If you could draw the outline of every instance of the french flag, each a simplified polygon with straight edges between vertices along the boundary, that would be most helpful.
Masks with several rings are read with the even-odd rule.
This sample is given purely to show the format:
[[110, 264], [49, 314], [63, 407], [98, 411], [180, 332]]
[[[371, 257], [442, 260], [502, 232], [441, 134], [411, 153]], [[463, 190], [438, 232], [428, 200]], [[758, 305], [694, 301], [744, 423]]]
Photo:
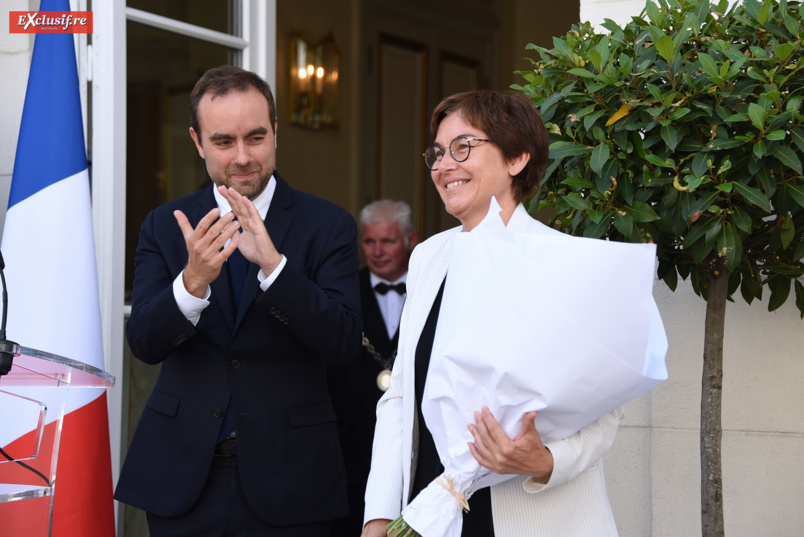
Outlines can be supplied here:
[[[40, 34], [36, 35], [19, 136], [8, 205], [0, 248], [6, 266], [5, 273], [8, 293], [7, 338], [23, 346], [74, 359], [104, 370], [100, 309], [91, 214], [90, 181], [84, 140], [79, 85], [73, 39], [71, 34]], [[53, 451], [59, 453], [54, 483], [52, 535], [56, 537], [113, 537], [115, 533], [107, 398], [103, 388], [69, 388], [60, 443], [52, 442], [65, 392], [56, 388], [7, 388], [0, 376], [0, 390], [47, 403], [46, 431], [38, 458], [24, 461], [50, 479]], [[0, 393], [0, 447], [13, 458], [26, 458], [34, 441], [26, 400]], [[0, 503], [0, 534], [11, 536], [48, 536], [50, 497]], [[43, 480], [25, 467], [0, 458], [0, 483], [43, 484]], [[69, 0], [41, 0], [40, 11], [70, 11]]]

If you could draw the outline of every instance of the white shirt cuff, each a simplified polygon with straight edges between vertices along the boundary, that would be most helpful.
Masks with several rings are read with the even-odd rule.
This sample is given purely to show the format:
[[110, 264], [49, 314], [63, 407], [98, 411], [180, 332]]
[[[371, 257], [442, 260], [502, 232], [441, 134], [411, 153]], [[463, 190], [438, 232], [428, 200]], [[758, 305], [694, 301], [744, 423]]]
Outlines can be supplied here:
[[287, 258], [282, 254], [282, 259], [280, 263], [275, 270], [273, 270], [271, 274], [266, 276], [261, 267], [260, 271], [258, 273], [258, 278], [262, 291], [266, 291], [273, 283], [276, 280], [286, 264]]
[[192, 295], [187, 291], [183, 283], [183, 270], [173, 282], [173, 293], [179, 309], [188, 321], [189, 321], [195, 326], [198, 322], [203, 311], [210, 303], [208, 299], [211, 295], [211, 291], [208, 285], [203, 298], [199, 298]]

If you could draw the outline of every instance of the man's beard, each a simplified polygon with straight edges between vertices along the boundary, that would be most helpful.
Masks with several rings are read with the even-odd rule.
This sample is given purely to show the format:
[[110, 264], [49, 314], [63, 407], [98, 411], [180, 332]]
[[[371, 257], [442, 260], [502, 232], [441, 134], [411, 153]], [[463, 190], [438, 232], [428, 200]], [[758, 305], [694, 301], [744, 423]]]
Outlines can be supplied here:
[[[262, 193], [271, 177], [273, 173], [264, 173], [258, 176], [256, 182], [242, 183], [235, 186], [234, 182], [229, 180], [228, 177], [213, 176], [208, 167], [208, 172], [213, 181], [216, 186], [221, 186], [232, 187], [241, 195], [252, 201]], [[256, 170], [252, 170], [247, 168], [243, 170], [233, 170], [235, 174], [249, 173]]]

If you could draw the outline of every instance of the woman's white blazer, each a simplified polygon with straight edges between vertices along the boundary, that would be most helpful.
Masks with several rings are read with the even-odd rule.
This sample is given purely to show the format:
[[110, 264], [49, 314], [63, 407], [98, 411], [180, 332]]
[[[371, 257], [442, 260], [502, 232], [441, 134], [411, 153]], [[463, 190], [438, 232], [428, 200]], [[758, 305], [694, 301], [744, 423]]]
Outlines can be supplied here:
[[[618, 533], [607, 495], [601, 457], [612, 446], [622, 415], [622, 409], [616, 409], [567, 439], [547, 444], [554, 458], [554, 469], [548, 484], [540, 484], [525, 476], [516, 477], [490, 488], [495, 532], [495, 537], [616, 537]], [[414, 362], [415, 349], [425, 322], [448, 268], [454, 235], [462, 229], [458, 227], [436, 235], [417, 246], [411, 256], [407, 281], [407, 297], [401, 320], [398, 354], [394, 365], [390, 387], [378, 403], [371, 469], [366, 491], [364, 521], [379, 519], [395, 519], [407, 503], [417, 457], [418, 441], [415, 423]], [[508, 231], [546, 234], [560, 233], [534, 220], [520, 203], [507, 225]]]

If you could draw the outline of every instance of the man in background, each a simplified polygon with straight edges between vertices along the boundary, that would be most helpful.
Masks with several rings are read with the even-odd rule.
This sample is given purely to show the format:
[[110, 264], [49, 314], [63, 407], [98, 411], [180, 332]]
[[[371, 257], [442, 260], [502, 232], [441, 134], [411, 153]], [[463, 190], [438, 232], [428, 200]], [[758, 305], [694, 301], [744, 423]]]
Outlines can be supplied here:
[[410, 207], [403, 201], [379, 200], [369, 204], [360, 212], [361, 246], [367, 266], [359, 272], [364, 341], [362, 352], [358, 360], [345, 367], [330, 367], [330, 384], [333, 400], [339, 420], [339, 429], [347, 473], [350, 513], [348, 517], [337, 522], [333, 528], [333, 537], [356, 537], [362, 530], [365, 488], [369, 472], [377, 402], [387, 388], [397, 348], [399, 323], [406, 295], [405, 285], [410, 255], [417, 242], [417, 234], [413, 228]]
[[226, 65], [206, 71], [191, 93], [190, 134], [213, 182], [208, 188], [158, 207], [148, 215], [139, 234], [131, 312], [125, 332], [133, 354], [147, 364], [162, 364], [157, 381], [147, 402], [127, 454], [114, 498], [146, 511], [151, 536], [225, 536], [328, 537], [332, 521], [347, 514], [346, 485], [334, 410], [327, 389], [327, 365], [351, 362], [360, 350], [361, 326], [359, 311], [357, 231], [353, 218], [340, 207], [291, 188], [275, 169], [277, 138], [276, 106], [269, 85], [254, 73]]

